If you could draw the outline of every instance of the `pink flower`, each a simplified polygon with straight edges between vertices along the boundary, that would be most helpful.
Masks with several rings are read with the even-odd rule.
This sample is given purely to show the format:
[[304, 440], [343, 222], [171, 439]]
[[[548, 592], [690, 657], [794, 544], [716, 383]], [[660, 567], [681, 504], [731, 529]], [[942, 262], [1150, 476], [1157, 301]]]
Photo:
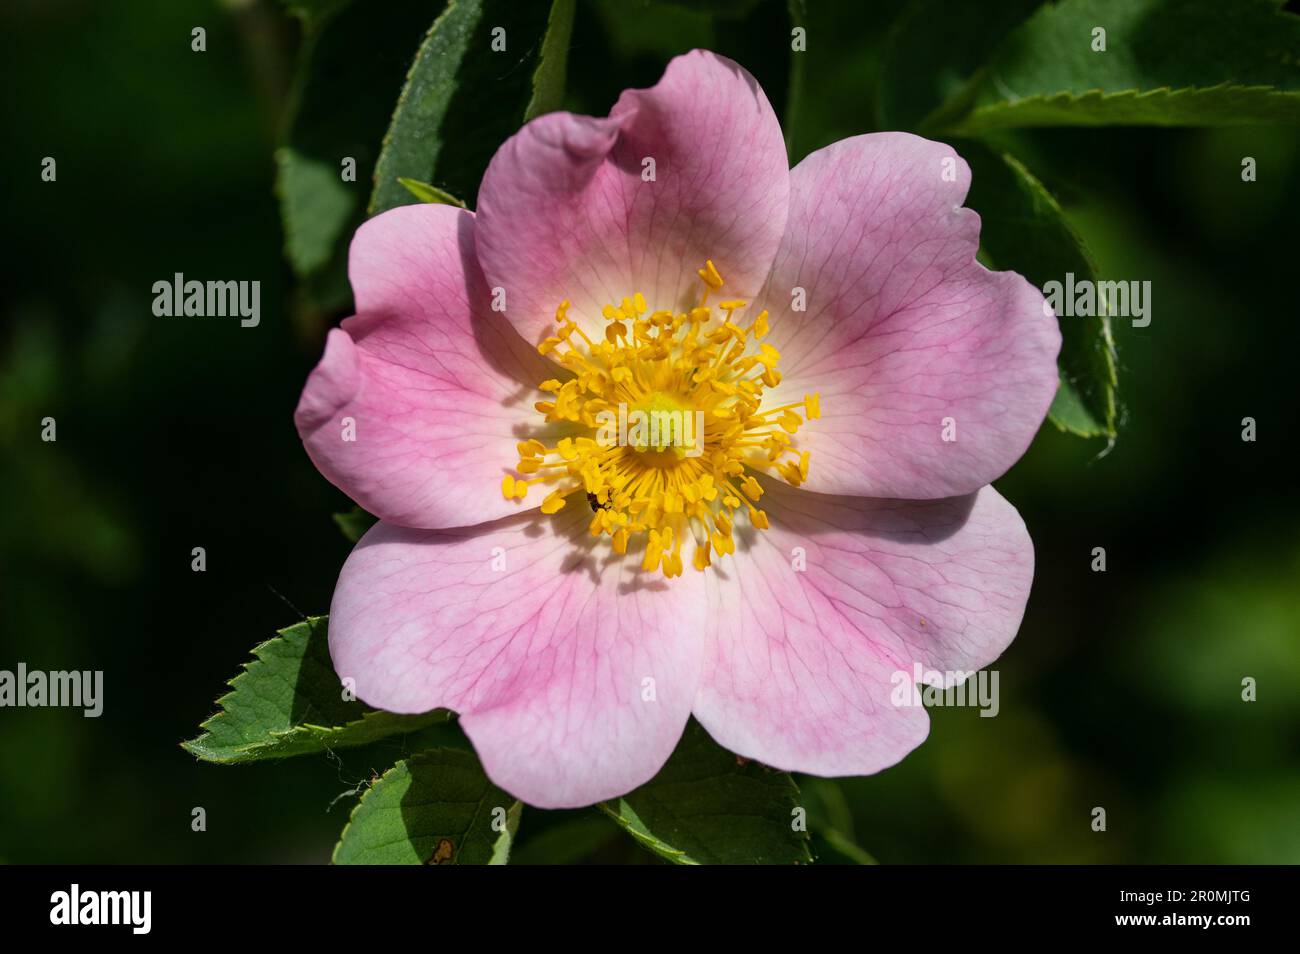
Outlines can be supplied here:
[[[398, 207], [363, 224], [350, 247], [350, 275], [358, 313], [331, 333], [295, 414], [309, 456], [329, 480], [381, 519], [346, 560], [332, 600], [329, 640], [335, 666], [367, 704], [397, 712], [455, 709], [490, 778], [520, 799], [541, 807], [578, 807], [627, 792], [651, 778], [668, 758], [691, 714], [728, 750], [779, 768], [828, 776], [871, 774], [898, 761], [928, 734], [925, 709], [890, 702], [895, 672], [976, 670], [995, 660], [1017, 633], [1032, 580], [1033, 547], [1017, 511], [989, 485], [1024, 453], [1056, 392], [1059, 331], [1039, 292], [1020, 276], [976, 264], [980, 218], [963, 207], [970, 170], [949, 146], [896, 132], [857, 136], [815, 152], [790, 171], [777, 118], [757, 81], [736, 63], [700, 50], [673, 60], [657, 87], [625, 92], [606, 119], [555, 113], [533, 120], [501, 147], [483, 178], [477, 214], [438, 204]], [[703, 420], [703, 453], [658, 439], [601, 440], [599, 424], [617, 406]]]

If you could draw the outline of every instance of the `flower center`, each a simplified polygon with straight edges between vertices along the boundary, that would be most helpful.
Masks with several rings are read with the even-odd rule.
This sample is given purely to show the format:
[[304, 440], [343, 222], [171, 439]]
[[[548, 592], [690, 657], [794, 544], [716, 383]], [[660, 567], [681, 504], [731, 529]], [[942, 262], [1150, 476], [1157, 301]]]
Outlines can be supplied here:
[[688, 536], [695, 542], [692, 564], [699, 571], [711, 565], [713, 555], [734, 554], [733, 530], [737, 513], [743, 506], [753, 527], [767, 529], [767, 514], [756, 506], [764, 491], [750, 471], [774, 471], [795, 487], [807, 477], [810, 453], [793, 448], [792, 438], [803, 423], [821, 417], [818, 393], [793, 403], [762, 410], [764, 389], [780, 384], [779, 351], [760, 340], [769, 332], [767, 310], [742, 327], [734, 318], [748, 303], [725, 299], [710, 308], [709, 299], [724, 283], [711, 260], [698, 272], [705, 285], [699, 304], [686, 312], [650, 311], [641, 292], [602, 308], [607, 324], [603, 340], [593, 341], [568, 316], [569, 300], [556, 309], [557, 332], [538, 346], [570, 373], [566, 380], [548, 379], [538, 386], [553, 398], [535, 403], [551, 432], [561, 434], [552, 446], [536, 438], [518, 443], [517, 473], [504, 476], [501, 490], [507, 499], [523, 499], [534, 484], [551, 488], [541, 504], [542, 513], [553, 514], [584, 494], [594, 514], [589, 530], [593, 536], [609, 536], [614, 551], [625, 554], [631, 536], [647, 535], [642, 569], [672, 577], [682, 574], [681, 548]]

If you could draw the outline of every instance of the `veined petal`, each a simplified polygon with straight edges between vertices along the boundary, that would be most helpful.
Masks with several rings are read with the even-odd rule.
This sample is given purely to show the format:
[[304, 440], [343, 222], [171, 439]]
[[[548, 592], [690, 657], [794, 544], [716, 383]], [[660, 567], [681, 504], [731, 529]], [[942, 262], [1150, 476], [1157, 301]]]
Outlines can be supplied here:
[[1059, 329], [1040, 292], [1015, 272], [990, 272], [975, 261], [979, 238], [979, 215], [961, 206], [969, 187], [970, 170], [951, 147], [903, 133], [881, 133], [845, 139], [808, 156], [791, 172], [791, 207], [785, 235], [761, 303], [772, 313], [770, 341], [782, 352], [783, 381], [772, 401], [798, 400], [806, 391], [821, 392], [822, 419], [798, 435], [797, 448], [812, 451], [813, 466], [805, 487], [820, 492], [907, 498], [936, 498], [971, 493], [1002, 475], [1025, 451], [1046, 414], [1058, 384]]
[[478, 254], [490, 286], [504, 290], [508, 316], [524, 338], [535, 343], [543, 338], [561, 301], [571, 300], [570, 316], [587, 331], [602, 332], [601, 305], [637, 291], [645, 294], [652, 308], [672, 309], [697, 300], [700, 283], [696, 270], [710, 259], [726, 278], [730, 294], [742, 297], [755, 295], [764, 280], [780, 240], [788, 203], [788, 165], [780, 126], [763, 91], [749, 73], [729, 59], [698, 50], [672, 60], [658, 86], [624, 93], [606, 120], [555, 112], [533, 120], [502, 146], [487, 170], [479, 193]]
[[881, 500], [817, 495], [769, 481], [771, 528], [742, 542], [726, 573], [710, 577], [711, 618], [703, 679], [693, 712], [716, 741], [735, 752], [779, 768], [828, 776], [870, 774], [897, 762], [926, 737], [929, 722], [923, 707], [898, 705], [894, 693], [903, 672], [909, 685], [916, 665], [938, 671], [977, 670], [995, 660], [1015, 636], [1025, 608], [1033, 572], [1033, 547], [1017, 511], [990, 487], [966, 497], [927, 501]]
[[358, 313], [328, 335], [324, 356], [307, 381], [294, 418], [305, 447], [321, 473], [363, 507], [390, 522], [424, 528], [470, 525], [520, 511], [520, 502], [504, 500], [500, 488], [513, 449], [531, 415], [536, 381], [553, 369], [492, 310], [473, 251], [474, 214], [447, 206], [423, 204], [399, 207], [370, 220], [359, 229], [351, 246], [349, 267]]
[[651, 778], [671, 754], [687, 721], [699, 678], [704, 601], [701, 576], [669, 582], [634, 571], [640, 556], [613, 557], [586, 534], [591, 512], [581, 498], [555, 518], [521, 516], [470, 529], [423, 533], [380, 523], [363, 538], [344, 565], [331, 606], [329, 641], [335, 668], [341, 677], [354, 679], [358, 697], [369, 704], [395, 712], [422, 712], [439, 706], [454, 709], [492, 781], [528, 804], [546, 808], [577, 807], [626, 793]]

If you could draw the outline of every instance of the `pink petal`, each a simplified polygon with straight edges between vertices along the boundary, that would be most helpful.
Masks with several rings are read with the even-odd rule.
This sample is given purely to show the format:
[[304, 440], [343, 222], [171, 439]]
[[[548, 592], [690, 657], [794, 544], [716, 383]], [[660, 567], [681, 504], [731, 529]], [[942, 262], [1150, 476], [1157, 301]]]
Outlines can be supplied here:
[[[870, 774], [895, 763], [926, 738], [929, 720], [923, 708], [894, 705], [895, 673], [905, 672], [910, 683], [915, 663], [934, 670], [976, 670], [995, 660], [1015, 636], [1023, 614], [1033, 573], [1032, 544], [1017, 511], [990, 487], [963, 498], [928, 501], [877, 500], [816, 495], [769, 480], [764, 501], [772, 526], [739, 548], [710, 589], [714, 617], [695, 714], [715, 740], [730, 750], [778, 768], [829, 776]], [[807, 569], [795, 570], [801, 547]]]
[[[772, 312], [770, 342], [782, 352], [783, 384], [763, 402], [775, 405], [801, 399], [806, 392], [820, 391], [823, 417], [799, 431], [798, 447], [812, 451], [809, 490], [880, 497], [929, 498], [967, 494], [999, 477], [1023, 454], [1044, 418], [1057, 387], [1058, 326], [1040, 292], [1015, 272], [991, 273], [975, 261], [980, 225], [978, 214], [961, 207], [970, 184], [969, 168], [949, 146], [902, 133], [879, 133], [840, 141], [807, 157], [792, 172], [791, 206], [785, 236], [762, 302]], [[791, 310], [796, 287], [806, 291], [806, 312]], [[944, 440], [947, 418], [955, 424], [955, 440]]]
[[[535, 385], [555, 370], [486, 306], [487, 299], [473, 251], [474, 214], [446, 206], [423, 204], [399, 207], [368, 221], [358, 231], [351, 246], [349, 267], [358, 313], [328, 335], [324, 356], [308, 379], [294, 418], [307, 451], [323, 475], [363, 507], [390, 522], [424, 528], [470, 525], [520, 511], [521, 504], [503, 499], [500, 481], [517, 460], [515, 446], [534, 417]], [[345, 420], [352, 420], [354, 440], [346, 440]]]
[[[537, 342], [551, 326], [560, 301], [571, 300], [571, 314], [587, 332], [604, 329], [600, 308], [642, 291], [653, 310], [697, 302], [703, 286], [695, 271], [711, 258], [725, 279], [725, 296], [752, 296], [760, 287], [779, 243], [788, 204], [788, 164], [779, 124], [763, 91], [751, 75], [734, 62], [703, 50], [672, 59], [660, 83], [649, 90], [626, 90], [606, 120], [555, 112], [532, 121], [501, 147], [487, 170], [479, 194], [478, 251], [489, 285], [506, 291], [506, 313], [527, 340]], [[645, 158], [655, 161], [655, 181], [643, 181]]]
[[[576, 807], [623, 794], [650, 779], [673, 751], [686, 723], [698, 683], [705, 604], [702, 574], [690, 572], [672, 582], [637, 572], [638, 556], [618, 560], [586, 534], [591, 511], [578, 494], [556, 517], [522, 516], [471, 529], [421, 533], [380, 523], [363, 538], [344, 565], [334, 596], [329, 627], [330, 650], [339, 676], [354, 679], [357, 695], [368, 704], [392, 711], [414, 713], [445, 706], [461, 713], [461, 722], [492, 781], [527, 803], [546, 808]], [[493, 570], [494, 557], [504, 560], [504, 570]]]

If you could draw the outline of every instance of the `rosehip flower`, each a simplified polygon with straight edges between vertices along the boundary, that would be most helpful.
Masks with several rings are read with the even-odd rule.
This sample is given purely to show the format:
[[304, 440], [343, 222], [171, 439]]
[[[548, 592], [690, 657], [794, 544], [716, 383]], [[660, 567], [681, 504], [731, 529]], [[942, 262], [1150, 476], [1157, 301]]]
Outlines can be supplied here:
[[[777, 768], [828, 776], [870, 774], [897, 762], [927, 736], [925, 709], [890, 702], [896, 672], [979, 670], [1007, 648], [1021, 621], [1033, 573], [1032, 543], [1016, 510], [989, 485], [1022, 455], [1042, 421], [1057, 386], [1058, 328], [1039, 291], [1014, 272], [992, 273], [976, 262], [980, 218], [963, 207], [970, 170], [949, 146], [897, 132], [858, 136], [824, 147], [789, 170], [779, 122], [756, 79], [732, 61], [698, 50], [672, 61], [657, 87], [625, 91], [606, 119], [552, 112], [529, 123], [499, 149], [482, 180], [477, 214], [444, 205], [410, 205], [374, 217], [356, 232], [348, 265], [358, 313], [332, 332], [295, 412], [298, 431], [321, 474], [380, 519], [346, 559], [332, 600], [329, 639], [334, 666], [367, 704], [399, 713], [454, 709], [492, 781], [531, 805], [572, 808], [623, 794], [651, 778], [668, 758], [692, 713], [721, 746]], [[702, 426], [699, 453], [663, 440], [600, 439], [614, 411], [685, 415]]]

